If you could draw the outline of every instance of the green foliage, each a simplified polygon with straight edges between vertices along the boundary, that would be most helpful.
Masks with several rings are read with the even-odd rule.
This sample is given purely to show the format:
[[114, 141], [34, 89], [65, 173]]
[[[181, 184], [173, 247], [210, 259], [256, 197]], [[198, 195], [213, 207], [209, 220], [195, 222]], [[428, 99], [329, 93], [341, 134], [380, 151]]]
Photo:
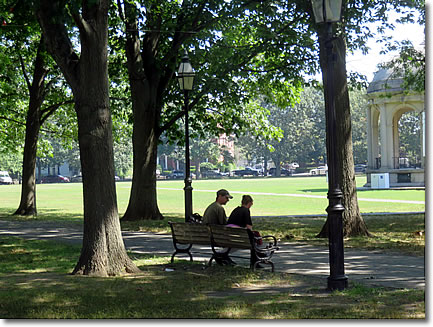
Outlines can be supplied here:
[[211, 162], [216, 163], [220, 154], [220, 152], [217, 144], [211, 141], [211, 142], [207, 139], [192, 139], [190, 148], [191, 158], [192, 162], [200, 163], [207, 159]]
[[349, 92], [350, 97], [351, 111], [352, 134], [353, 154], [354, 162], [355, 164], [367, 162], [367, 119], [366, 114], [368, 106], [365, 95], [366, 93], [366, 89], [357, 90], [356, 89]]
[[8, 171], [12, 178], [14, 178], [18, 179], [22, 171], [22, 154], [18, 152], [14, 153], [15, 152], [10, 152], [8, 153], [0, 153], [0, 170], [4, 170]]
[[399, 49], [400, 55], [394, 59], [380, 66], [392, 70], [391, 78], [403, 78], [403, 83], [401, 86], [405, 91], [407, 93], [413, 91], [421, 93], [425, 92], [425, 73], [426, 69], [425, 62], [425, 51], [416, 49], [410, 41], [403, 41], [402, 43], [394, 46], [394, 47]]
[[[177, 120], [182, 114], [183, 100], [174, 79], [166, 80], [164, 76], [173, 76], [180, 58], [180, 47], [188, 48], [192, 64], [196, 71], [196, 80], [194, 89], [191, 94], [191, 128], [200, 135], [205, 130], [216, 136], [223, 132], [241, 134], [247, 129], [253, 129], [258, 133], [269, 133], [270, 124], [263, 120], [267, 115], [259, 111], [260, 107], [250, 108], [246, 106], [256, 94], [266, 94], [270, 101], [292, 103], [297, 98], [306, 62], [314, 62], [312, 51], [311, 33], [303, 24], [308, 17], [305, 13], [296, 10], [294, 3], [279, 2], [246, 4], [242, 1], [219, 1], [208, 3], [197, 2], [193, 5], [188, 3], [170, 2], [163, 6], [150, 2], [138, 1], [133, 4], [134, 8], [129, 12], [126, 5], [117, 8], [125, 23], [131, 19], [130, 13], [137, 17], [138, 27], [143, 36], [142, 53], [147, 55], [152, 66], [142, 68], [147, 79], [159, 84], [160, 96], [157, 100], [157, 110], [162, 110], [160, 125], [162, 132], [171, 127], [167, 136], [172, 143], [181, 138], [183, 134]], [[115, 38], [116, 46], [124, 43], [120, 38]], [[140, 6], [139, 10], [134, 6]]]
[[213, 170], [214, 170], [218, 167], [216, 165], [210, 162], [202, 162], [201, 164], [200, 162], [200, 167], [202, 171]]
[[115, 142], [113, 148], [114, 154], [114, 158], [115, 174], [123, 178], [127, 176], [132, 176], [132, 159], [133, 161], [132, 154], [132, 144], [128, 140], [124, 140], [120, 143]]
[[306, 163], [312, 161], [320, 162], [326, 152], [325, 147], [325, 127], [324, 114], [323, 93], [313, 88], [306, 88], [300, 95], [300, 101], [294, 105], [280, 108], [264, 102], [262, 105], [268, 110], [268, 121], [279, 130], [278, 137], [275, 139], [256, 136], [251, 133], [245, 137], [240, 138], [239, 143], [242, 147], [244, 153], [250, 158], [271, 158], [275, 165], [286, 164], [294, 162]]
[[422, 155], [421, 143], [422, 131], [420, 125], [421, 115], [415, 112], [406, 112], [400, 119], [398, 125], [400, 140], [400, 149], [399, 156], [402, 158], [409, 158], [410, 163], [419, 163]]

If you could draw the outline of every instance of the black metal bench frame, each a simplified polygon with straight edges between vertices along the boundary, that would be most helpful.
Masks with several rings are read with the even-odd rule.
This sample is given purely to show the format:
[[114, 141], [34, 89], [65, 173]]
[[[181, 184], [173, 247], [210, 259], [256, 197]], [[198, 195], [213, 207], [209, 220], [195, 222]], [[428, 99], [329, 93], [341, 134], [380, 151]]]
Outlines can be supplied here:
[[209, 225], [194, 223], [178, 223], [168, 222], [171, 228], [173, 243], [175, 250], [171, 258], [172, 263], [176, 255], [181, 253], [188, 254], [190, 261], [194, 261], [191, 253], [191, 249], [194, 244], [199, 245], [210, 245], [213, 252], [207, 266], [211, 266], [214, 260], [222, 259], [229, 254], [232, 249], [250, 249], [250, 268], [254, 271], [258, 264], [264, 264], [271, 265], [274, 272], [274, 265], [271, 259], [274, 253], [278, 250], [277, 241], [275, 237], [271, 235], [261, 236], [262, 241], [262, 245], [258, 245], [258, 239], [250, 229], [244, 228], [229, 227], [222, 225]]

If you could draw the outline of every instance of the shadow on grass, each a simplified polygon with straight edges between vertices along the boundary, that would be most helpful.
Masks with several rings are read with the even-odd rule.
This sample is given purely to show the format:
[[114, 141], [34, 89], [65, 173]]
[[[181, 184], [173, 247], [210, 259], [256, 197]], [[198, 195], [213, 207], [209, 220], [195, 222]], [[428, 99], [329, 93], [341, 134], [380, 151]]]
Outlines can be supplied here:
[[[105, 278], [68, 275], [79, 256], [79, 247], [60, 246], [56, 243], [44, 241], [26, 241], [11, 237], [0, 240], [0, 257], [6, 260], [0, 271], [0, 316], [5, 319], [20, 318], [40, 319], [85, 318], [91, 319], [124, 318], [201, 318], [216, 319], [220, 318], [251, 319], [376, 318], [425, 318], [424, 292], [420, 290], [398, 290], [379, 288], [370, 288], [354, 284], [342, 292], [328, 292], [324, 289], [326, 282], [322, 278], [264, 271], [252, 272], [247, 268], [214, 266], [203, 270], [203, 264], [180, 261], [168, 265], [169, 257], [151, 257], [139, 254], [134, 260], [143, 271], [139, 274]], [[59, 260], [65, 260], [60, 267]]]
[[59, 209], [45, 209], [38, 210], [37, 215], [21, 216], [23, 215], [13, 215], [17, 208], [0, 208], [0, 219], [7, 220], [22, 220], [26, 221], [31, 220], [41, 220], [64, 221], [83, 221], [83, 215], [79, 213], [71, 213], [65, 212]]

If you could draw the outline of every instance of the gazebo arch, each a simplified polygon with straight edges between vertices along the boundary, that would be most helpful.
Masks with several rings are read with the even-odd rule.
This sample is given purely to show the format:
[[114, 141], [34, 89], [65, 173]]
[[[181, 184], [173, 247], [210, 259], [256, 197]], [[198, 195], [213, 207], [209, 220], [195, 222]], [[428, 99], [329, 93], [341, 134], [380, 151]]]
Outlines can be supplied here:
[[[367, 112], [367, 152], [368, 156], [367, 183], [365, 186], [371, 186], [372, 174], [384, 174], [389, 180], [389, 187], [410, 186], [425, 186], [424, 175], [425, 149], [424, 145], [425, 141], [424, 117], [425, 113], [424, 98], [424, 93], [408, 92], [401, 87], [403, 82], [402, 78], [397, 78], [393, 77], [390, 70], [382, 69], [377, 72], [374, 77], [367, 90], [368, 107]], [[420, 126], [423, 137], [421, 137], [421, 149], [422, 153], [419, 163], [410, 163], [409, 168], [404, 158], [400, 158], [400, 140], [398, 126], [398, 122], [404, 113], [414, 111], [420, 114]]]

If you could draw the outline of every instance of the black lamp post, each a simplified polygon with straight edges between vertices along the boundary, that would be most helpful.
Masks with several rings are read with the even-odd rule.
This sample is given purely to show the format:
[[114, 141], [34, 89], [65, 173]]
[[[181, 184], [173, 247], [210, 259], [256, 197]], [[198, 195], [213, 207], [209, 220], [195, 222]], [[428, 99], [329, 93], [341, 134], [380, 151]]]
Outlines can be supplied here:
[[342, 203], [343, 194], [338, 181], [338, 171], [339, 167], [337, 151], [336, 118], [334, 86], [334, 78], [333, 74], [335, 61], [333, 53], [333, 34], [332, 25], [340, 20], [342, 0], [311, 0], [316, 23], [321, 24], [326, 24], [326, 38], [325, 42], [327, 63], [326, 61], [326, 98], [325, 104], [327, 115], [328, 159], [328, 193], [329, 205], [326, 210], [328, 214], [329, 262], [330, 260], [330, 275], [328, 278], [328, 289], [333, 290], [337, 289], [342, 290], [348, 286], [348, 279], [345, 274], [344, 265], [343, 224], [342, 215], [345, 209]]
[[177, 74], [180, 89], [184, 91], [184, 97], [185, 101], [184, 105], [185, 117], [185, 177], [184, 181], [185, 183], [184, 191], [185, 205], [185, 221], [188, 221], [192, 213], [192, 181], [190, 169], [190, 157], [189, 134], [188, 111], [189, 100], [188, 96], [189, 91], [192, 90], [194, 78], [195, 74], [190, 63], [188, 55], [186, 49]]

